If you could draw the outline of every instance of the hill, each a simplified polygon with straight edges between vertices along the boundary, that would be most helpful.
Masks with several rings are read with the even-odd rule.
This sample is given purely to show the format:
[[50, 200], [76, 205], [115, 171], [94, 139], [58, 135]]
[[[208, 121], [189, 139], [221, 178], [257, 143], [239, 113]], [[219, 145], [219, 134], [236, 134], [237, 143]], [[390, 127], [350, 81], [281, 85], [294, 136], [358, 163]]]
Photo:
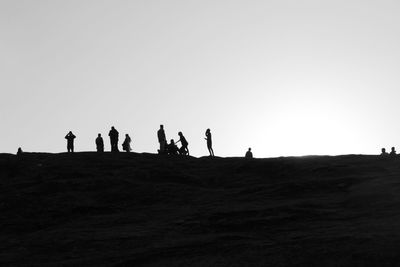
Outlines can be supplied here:
[[400, 259], [398, 248], [400, 241], [400, 159], [383, 159], [376, 156], [353, 155], [330, 157], [279, 158], [246, 160], [242, 158], [190, 158], [161, 156], [149, 154], [96, 153], [54, 154], [28, 153], [19, 158], [6, 154], [0, 154], [0, 266], [397, 266]]

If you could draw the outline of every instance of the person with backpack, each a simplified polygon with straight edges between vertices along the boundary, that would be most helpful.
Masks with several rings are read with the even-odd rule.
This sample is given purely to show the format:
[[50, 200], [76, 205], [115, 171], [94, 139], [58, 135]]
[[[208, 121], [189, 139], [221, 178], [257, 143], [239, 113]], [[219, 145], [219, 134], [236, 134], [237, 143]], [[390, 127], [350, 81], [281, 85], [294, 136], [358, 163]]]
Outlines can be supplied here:
[[96, 147], [97, 152], [104, 152], [104, 142], [102, 137], [100, 133], [99, 132], [98, 136], [95, 141]]
[[131, 145], [130, 147], [131, 139], [130, 137], [127, 133], [125, 136], [125, 139], [122, 145], [123, 150], [127, 152], [130, 152], [131, 150]]

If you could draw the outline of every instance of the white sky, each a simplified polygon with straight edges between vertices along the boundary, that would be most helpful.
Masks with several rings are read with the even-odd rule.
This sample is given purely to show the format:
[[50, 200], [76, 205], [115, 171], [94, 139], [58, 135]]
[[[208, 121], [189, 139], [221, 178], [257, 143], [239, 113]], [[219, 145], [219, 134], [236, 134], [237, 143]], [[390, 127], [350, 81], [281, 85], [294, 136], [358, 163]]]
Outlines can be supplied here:
[[167, 1], [77, 0], [0, 0], [0, 152], [15, 152], [20, 145], [24, 151], [62, 152], [66, 150], [65, 134], [71, 129], [77, 137], [75, 145], [77, 151], [95, 151], [94, 138], [101, 132], [105, 138], [106, 150], [110, 148], [107, 134], [111, 126], [115, 126], [122, 139], [126, 132], [132, 136], [134, 152], [155, 152], [158, 147], [156, 133], [160, 124], [164, 124], [168, 139], [178, 139], [177, 131], [182, 131], [188, 140], [191, 154], [200, 156], [208, 154], [204, 137], [205, 129], [211, 128], [215, 154], [222, 156], [243, 156], [249, 146], [256, 157], [318, 154], [379, 153], [380, 147], [400, 146], [400, 125], [397, 119], [400, 109], [398, 104], [400, 77], [400, 2], [384, 0], [375, 1], [337, 0], [291, 0], [261, 1], [241, 0], [211, 1], [171, 0]]

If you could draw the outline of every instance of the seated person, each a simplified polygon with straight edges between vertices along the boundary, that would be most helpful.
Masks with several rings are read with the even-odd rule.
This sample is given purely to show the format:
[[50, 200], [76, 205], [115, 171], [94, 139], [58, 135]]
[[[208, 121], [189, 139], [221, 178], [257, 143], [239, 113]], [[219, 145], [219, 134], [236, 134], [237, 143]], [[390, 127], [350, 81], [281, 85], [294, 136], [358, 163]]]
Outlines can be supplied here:
[[177, 155], [178, 153], [178, 148], [175, 144], [174, 140], [172, 138], [169, 145], [168, 143], [167, 150], [169, 155]]
[[381, 151], [381, 156], [386, 156], [389, 154], [387, 153], [385, 148], [382, 148]]
[[245, 158], [253, 158], [253, 155], [251, 151], [251, 148], [249, 148], [245, 155]]

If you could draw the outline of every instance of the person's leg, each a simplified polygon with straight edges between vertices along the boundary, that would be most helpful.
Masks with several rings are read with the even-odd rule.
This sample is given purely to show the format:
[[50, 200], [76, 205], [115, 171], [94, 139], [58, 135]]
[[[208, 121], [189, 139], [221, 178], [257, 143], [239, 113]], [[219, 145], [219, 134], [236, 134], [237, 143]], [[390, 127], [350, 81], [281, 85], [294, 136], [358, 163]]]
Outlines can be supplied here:
[[162, 155], [165, 151], [165, 142], [160, 142], [160, 152]]

